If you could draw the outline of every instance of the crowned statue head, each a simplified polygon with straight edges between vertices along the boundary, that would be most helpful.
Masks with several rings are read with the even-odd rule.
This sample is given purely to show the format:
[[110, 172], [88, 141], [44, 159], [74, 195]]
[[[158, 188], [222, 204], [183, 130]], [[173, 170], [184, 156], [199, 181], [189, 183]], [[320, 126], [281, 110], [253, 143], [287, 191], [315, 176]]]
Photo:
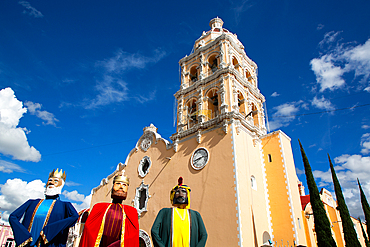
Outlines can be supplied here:
[[113, 200], [113, 202], [121, 203], [122, 201], [126, 199], [127, 195], [128, 188], [129, 184], [129, 178], [122, 173], [118, 173], [118, 174], [114, 176], [113, 180], [113, 184], [112, 188], [111, 197]]
[[45, 196], [56, 196], [62, 193], [61, 192], [61, 191], [65, 183], [66, 177], [65, 171], [64, 173], [61, 168], [59, 171], [58, 169], [54, 170], [51, 172], [50, 172], [48, 180], [46, 186], [45, 192]]
[[183, 179], [181, 176], [178, 180], [178, 185], [175, 186], [171, 191], [170, 196], [171, 204], [175, 207], [188, 209], [190, 206], [190, 192], [191, 190], [189, 186], [183, 184]]

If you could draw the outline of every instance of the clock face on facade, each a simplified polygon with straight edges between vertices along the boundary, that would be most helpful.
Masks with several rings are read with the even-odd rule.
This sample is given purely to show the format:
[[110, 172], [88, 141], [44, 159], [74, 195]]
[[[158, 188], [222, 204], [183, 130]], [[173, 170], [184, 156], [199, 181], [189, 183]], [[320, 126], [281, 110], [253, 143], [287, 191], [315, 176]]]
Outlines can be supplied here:
[[205, 167], [205, 166], [208, 162], [209, 158], [209, 153], [207, 149], [203, 148], [198, 148], [193, 154], [191, 159], [191, 163], [192, 167], [196, 170], [199, 170]]

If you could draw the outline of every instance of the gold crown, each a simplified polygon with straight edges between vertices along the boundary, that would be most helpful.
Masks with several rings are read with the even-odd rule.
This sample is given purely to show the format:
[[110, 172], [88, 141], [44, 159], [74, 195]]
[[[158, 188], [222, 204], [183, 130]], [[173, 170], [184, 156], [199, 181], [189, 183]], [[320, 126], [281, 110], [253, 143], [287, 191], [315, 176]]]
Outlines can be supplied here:
[[57, 167], [56, 171], [54, 168], [53, 171], [49, 174], [49, 178], [52, 177], [61, 178], [65, 181], [66, 180], [66, 176], [65, 172], [61, 171], [63, 170], [61, 168], [59, 172]]
[[113, 182], [113, 183], [118, 182], [123, 182], [127, 184], [128, 186], [130, 182], [129, 183], [129, 178], [127, 176], [120, 174], [118, 174], [114, 177]]

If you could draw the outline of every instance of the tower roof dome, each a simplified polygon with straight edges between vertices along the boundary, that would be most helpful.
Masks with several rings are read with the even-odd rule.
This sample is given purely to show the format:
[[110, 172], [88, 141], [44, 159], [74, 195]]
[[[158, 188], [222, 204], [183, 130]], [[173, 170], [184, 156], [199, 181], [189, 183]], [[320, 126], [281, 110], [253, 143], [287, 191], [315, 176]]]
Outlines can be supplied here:
[[212, 29], [217, 28], [218, 28], [222, 29], [223, 23], [224, 23], [221, 18], [217, 17], [213, 19], [212, 19], [209, 24]]

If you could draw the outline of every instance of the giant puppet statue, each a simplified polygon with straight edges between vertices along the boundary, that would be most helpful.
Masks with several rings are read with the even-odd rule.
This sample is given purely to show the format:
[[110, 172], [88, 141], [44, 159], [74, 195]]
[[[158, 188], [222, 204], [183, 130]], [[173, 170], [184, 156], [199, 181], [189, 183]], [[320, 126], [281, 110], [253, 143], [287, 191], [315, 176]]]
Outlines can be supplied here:
[[189, 209], [190, 205], [190, 193], [191, 189], [186, 185], [182, 184], [182, 180], [181, 176], [178, 181], [178, 185], [171, 190], [170, 199], [173, 206], [172, 208], [164, 208], [159, 211], [151, 230], [152, 239], [155, 247], [204, 247], [207, 239], [207, 233], [201, 215], [196, 211]]
[[[65, 202], [58, 199], [65, 182], [66, 176], [65, 172], [58, 171], [58, 169], [52, 171], [49, 175], [48, 181], [46, 185], [45, 195], [45, 199], [32, 199], [27, 201], [12, 213], [9, 218], [9, 221], [12, 228], [16, 244], [20, 247], [28, 246], [55, 247], [65, 247], [67, 239], [69, 227], [74, 225], [78, 218], [78, 214], [70, 202]], [[19, 221], [23, 218], [22, 222]]]
[[95, 204], [86, 221], [79, 246], [82, 247], [139, 247], [139, 233], [138, 214], [136, 208], [126, 205], [122, 205], [122, 201], [126, 199], [129, 184], [129, 180], [126, 176], [119, 174], [114, 177], [113, 182], [113, 186], [111, 194], [112, 203], [106, 203], [104, 202]]

